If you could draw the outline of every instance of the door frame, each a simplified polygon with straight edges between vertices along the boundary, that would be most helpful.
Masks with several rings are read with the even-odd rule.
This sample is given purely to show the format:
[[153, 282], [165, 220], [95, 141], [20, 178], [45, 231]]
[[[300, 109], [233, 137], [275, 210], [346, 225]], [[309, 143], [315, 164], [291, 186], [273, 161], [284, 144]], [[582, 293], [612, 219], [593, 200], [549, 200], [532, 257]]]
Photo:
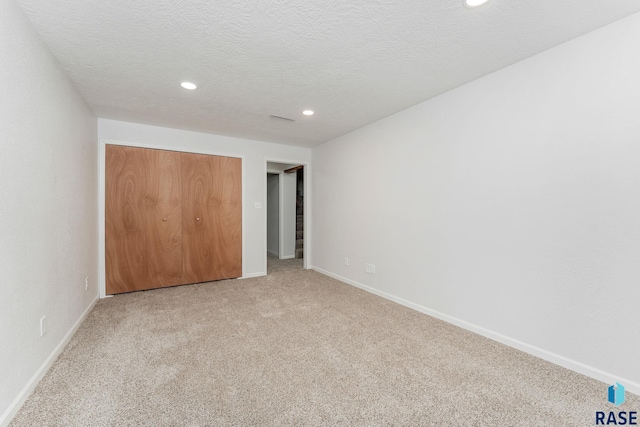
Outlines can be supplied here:
[[[245, 155], [223, 152], [212, 150], [196, 150], [183, 147], [173, 146], [167, 146], [156, 144], [137, 143], [128, 141], [121, 141], [106, 139], [100, 139], [98, 149], [98, 253], [98, 286], [100, 298], [113, 296], [106, 294], [106, 274], [105, 245], [105, 216], [106, 196], [105, 192], [106, 176], [106, 144], [161, 150], [237, 158], [240, 158], [242, 163], [242, 232], [242, 277], [244, 278], [246, 274], [246, 202], [245, 192], [246, 178], [246, 162]], [[265, 179], [265, 192], [266, 190], [266, 177]], [[266, 239], [264, 243], [266, 249]]]
[[[311, 185], [311, 170], [312, 166], [310, 161], [303, 161], [281, 158], [265, 157], [264, 164], [264, 198], [266, 206], [267, 194], [267, 173], [269, 173], [268, 163], [276, 163], [300, 165], [304, 166], [303, 171], [304, 186], [303, 225], [303, 269], [310, 269], [312, 256], [311, 247], [311, 214], [312, 210]], [[264, 268], [265, 276], [267, 273], [267, 216], [267, 209], [264, 209], [264, 222], [265, 226], [264, 239]], [[281, 176], [279, 180], [280, 190], [280, 208], [282, 208], [282, 189], [283, 181]], [[282, 228], [282, 215], [280, 215], [280, 225]], [[282, 245], [280, 249], [282, 254]]]

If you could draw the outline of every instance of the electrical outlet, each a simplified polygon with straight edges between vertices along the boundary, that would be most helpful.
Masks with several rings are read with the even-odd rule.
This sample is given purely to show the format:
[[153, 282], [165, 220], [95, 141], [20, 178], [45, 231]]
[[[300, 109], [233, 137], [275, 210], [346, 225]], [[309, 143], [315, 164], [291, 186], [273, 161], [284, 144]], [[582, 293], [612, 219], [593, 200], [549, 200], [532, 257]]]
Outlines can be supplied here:
[[344, 259], [344, 265], [347, 266], [349, 265], [349, 259], [350, 258], [346, 257]]
[[43, 316], [40, 320], [40, 335], [42, 338], [46, 332], [46, 316]]
[[365, 266], [365, 272], [371, 274], [375, 274], [375, 265], [368, 263], [366, 263]]
[[89, 276], [85, 277], [85, 291], [89, 290], [88, 289], [89, 281], [89, 277], [87, 277]]

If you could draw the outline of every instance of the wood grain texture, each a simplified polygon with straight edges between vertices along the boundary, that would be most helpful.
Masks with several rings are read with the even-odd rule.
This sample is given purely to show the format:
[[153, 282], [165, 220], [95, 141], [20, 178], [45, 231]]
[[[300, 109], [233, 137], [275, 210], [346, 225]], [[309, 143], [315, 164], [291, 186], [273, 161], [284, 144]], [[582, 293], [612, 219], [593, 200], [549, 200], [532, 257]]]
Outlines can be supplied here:
[[182, 153], [182, 187], [183, 243], [183, 279], [185, 283], [192, 283], [238, 277], [242, 276], [242, 193], [241, 189], [242, 169], [241, 159], [215, 156]]
[[106, 145], [105, 217], [106, 293], [113, 294], [176, 285], [182, 282], [182, 249], [181, 170], [181, 153], [168, 151], [136, 148], [113, 145]]

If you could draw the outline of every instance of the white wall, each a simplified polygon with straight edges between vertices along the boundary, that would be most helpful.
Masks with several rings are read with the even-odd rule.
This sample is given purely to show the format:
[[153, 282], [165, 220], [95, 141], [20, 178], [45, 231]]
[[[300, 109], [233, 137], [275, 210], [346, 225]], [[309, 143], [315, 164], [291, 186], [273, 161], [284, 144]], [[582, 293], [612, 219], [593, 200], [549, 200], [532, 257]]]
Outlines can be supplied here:
[[[6, 425], [40, 378], [98, 295], [97, 280], [97, 177], [96, 120], [19, 8], [13, 0], [0, 0], [0, 181], [0, 306], [0, 425]], [[46, 315], [47, 333], [40, 338], [40, 319]], [[91, 281], [85, 292], [85, 276]]]
[[[98, 136], [100, 140], [100, 159], [99, 163], [101, 181], [99, 185], [99, 251], [99, 265], [100, 288], [104, 293], [104, 146], [105, 142], [145, 147], [186, 151], [243, 158], [243, 277], [266, 275], [266, 250], [267, 246], [266, 231], [266, 165], [268, 160], [281, 160], [282, 162], [303, 163], [310, 161], [311, 150], [307, 148], [284, 145], [188, 131], [103, 119], [98, 119]], [[256, 202], [261, 204], [260, 208], [255, 207]]]
[[[329, 142], [313, 149], [313, 266], [325, 272], [584, 373], [609, 382], [615, 378], [640, 393], [640, 309], [640, 37], [640, 14], [630, 17]], [[377, 274], [366, 274], [364, 263], [374, 263]], [[350, 257], [350, 266], [344, 266], [344, 256]]]
[[268, 174], [267, 177], [267, 251], [279, 257], [279, 222], [279, 207], [280, 203], [279, 194], [279, 174]]

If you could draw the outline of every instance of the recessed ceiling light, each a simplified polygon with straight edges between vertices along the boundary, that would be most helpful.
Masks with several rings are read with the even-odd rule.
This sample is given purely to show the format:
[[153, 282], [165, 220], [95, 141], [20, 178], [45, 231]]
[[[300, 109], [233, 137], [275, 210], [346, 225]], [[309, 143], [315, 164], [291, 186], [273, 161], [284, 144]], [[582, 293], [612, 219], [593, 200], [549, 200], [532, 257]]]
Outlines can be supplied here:
[[475, 8], [481, 6], [487, 2], [489, 0], [463, 0], [463, 3], [465, 7], [471, 8]]
[[302, 111], [302, 114], [307, 116], [311, 116], [314, 115], [314, 111], [310, 110], [306, 110]]
[[189, 90], [193, 90], [197, 88], [197, 85], [191, 82], [190, 82], [184, 81], [186, 82], [182, 82], [181, 85], [182, 87]]

